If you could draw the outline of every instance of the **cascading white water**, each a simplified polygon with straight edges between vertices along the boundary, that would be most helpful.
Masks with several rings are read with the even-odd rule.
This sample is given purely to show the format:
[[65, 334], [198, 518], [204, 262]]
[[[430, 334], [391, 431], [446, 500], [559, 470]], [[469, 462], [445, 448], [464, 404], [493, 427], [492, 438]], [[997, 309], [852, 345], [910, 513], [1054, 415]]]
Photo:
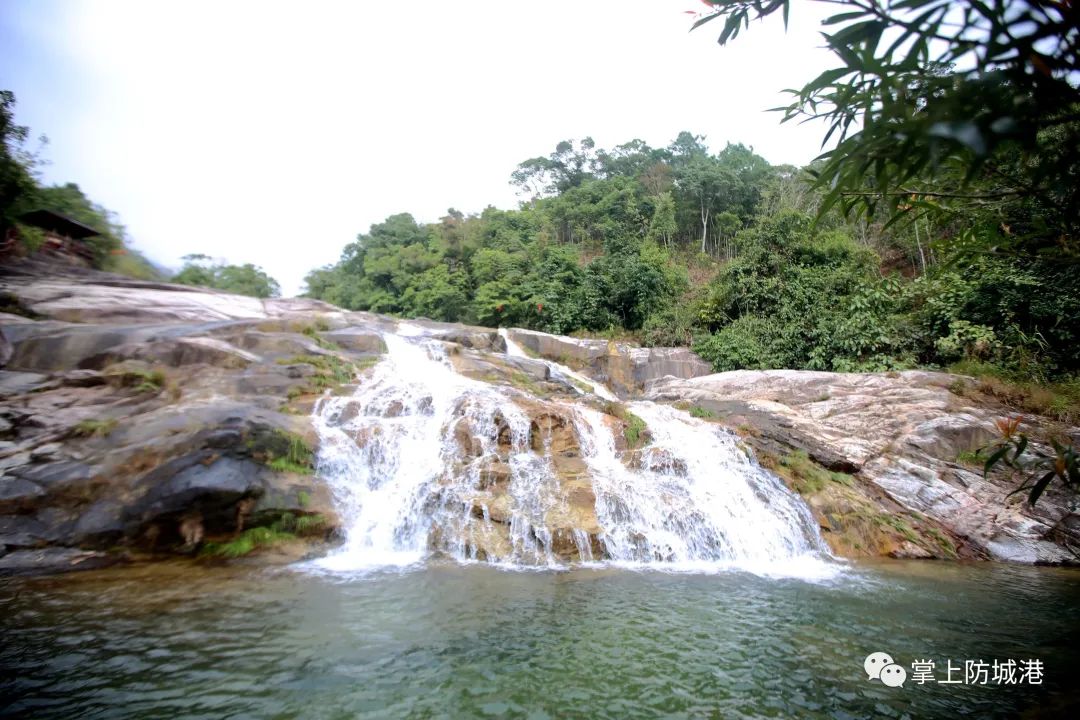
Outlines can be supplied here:
[[[581, 394], [589, 394], [584, 388], [592, 388], [592, 393], [605, 400], [614, 401], [619, 399], [614, 393], [601, 383], [573, 370], [562, 364], [542, 358], [536, 359], [546, 365], [556, 378], [566, 381], [566, 384]], [[506, 353], [509, 357], [530, 357], [521, 346], [511, 339], [506, 328], [499, 328], [499, 334], [504, 339], [507, 348]]]
[[[670, 407], [648, 402], [629, 403], [628, 408], [646, 422], [652, 442], [629, 458], [619, 455], [613, 433], [601, 412], [588, 404], [616, 398], [601, 384], [552, 361], [545, 361], [555, 378], [573, 378], [565, 383], [584, 395], [580, 400], [548, 403], [569, 418], [595, 498], [595, 518], [600, 528], [565, 527], [559, 556], [551, 518], [565, 518], [566, 493], [540, 430], [523, 406], [535, 402], [521, 391], [467, 378], [454, 370], [442, 342], [425, 337], [423, 329], [402, 323], [397, 332], [384, 334], [388, 353], [351, 397], [326, 397], [315, 411], [315, 422], [320, 438], [318, 469], [334, 491], [347, 533], [343, 548], [318, 562], [327, 569], [340, 570], [416, 563], [435, 550], [461, 561], [479, 559], [516, 566], [552, 566], [571, 554], [582, 562], [603, 561], [687, 569], [737, 566], [757, 570], [798, 559], [823, 557], [828, 554], [806, 506], [778, 480], [751, 460], [728, 431]], [[505, 335], [508, 357], [526, 355]], [[502, 469], [493, 481], [492, 466]], [[596, 397], [581, 390], [590, 385]]]
[[826, 551], [808, 509], [780, 481], [753, 462], [731, 433], [676, 409], [649, 402], [629, 403], [630, 411], [644, 420], [652, 438], [631, 468], [618, 458], [612, 434], [598, 411], [581, 407], [583, 447], [597, 497], [597, 516], [605, 530], [604, 545], [612, 561], [627, 563], [668, 563], [682, 567], [722, 562], [741, 567], [759, 567], [785, 559], [822, 554]]
[[[507, 441], [506, 461], [511, 470], [510, 546], [505, 555], [487, 559], [512, 563], [553, 564], [543, 510], [553, 502], [558, 483], [548, 463], [529, 448], [530, 418], [498, 388], [455, 373], [440, 342], [424, 338], [421, 329], [405, 324], [395, 333], [383, 334], [388, 354], [352, 397], [326, 397], [315, 411], [315, 425], [320, 437], [318, 472], [330, 483], [346, 526], [346, 541], [342, 549], [319, 562], [326, 568], [342, 570], [384, 565], [406, 565], [422, 559], [433, 546], [460, 560], [475, 558], [476, 544], [469, 540], [489, 523], [486, 506], [482, 517], [475, 517], [474, 502], [485, 461], [497, 456], [500, 434]], [[462, 437], [480, 446], [463, 448]]]

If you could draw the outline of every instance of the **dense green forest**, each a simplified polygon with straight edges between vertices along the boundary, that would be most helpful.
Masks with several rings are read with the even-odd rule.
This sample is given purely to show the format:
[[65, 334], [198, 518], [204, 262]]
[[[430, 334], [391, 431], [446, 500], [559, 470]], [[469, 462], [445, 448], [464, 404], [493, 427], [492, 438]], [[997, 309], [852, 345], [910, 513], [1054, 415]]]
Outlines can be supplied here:
[[633, 337], [645, 344], [691, 345], [719, 370], [778, 367], [832, 370], [883, 370], [971, 361], [991, 362], [1030, 377], [1043, 379], [1075, 373], [1080, 363], [1076, 340], [1080, 293], [1070, 265], [1035, 255], [996, 255], [955, 241], [962, 234], [956, 225], [923, 219], [883, 229], [883, 223], [833, 212], [817, 217], [822, 195], [808, 187], [803, 169], [771, 165], [747, 147], [731, 143], [712, 154], [701, 137], [683, 131], [668, 147], [658, 149], [636, 140], [606, 151], [589, 140], [560, 143], [551, 155], [522, 162], [511, 180], [531, 196], [518, 210], [487, 209], [469, 217], [452, 210], [437, 223], [419, 224], [407, 213], [386, 218], [345, 248], [338, 264], [311, 272], [307, 278], [310, 295], [350, 308], [488, 325], [520, 326], [561, 333], [583, 331]]
[[[308, 274], [308, 294], [349, 308], [483, 324], [627, 337], [648, 345], [690, 345], [718, 370], [777, 367], [851, 371], [944, 367], [1008, 382], [990, 385], [1015, 406], [1074, 420], [1080, 401], [1080, 269], [1080, 97], [1075, 80], [1080, 68], [1080, 10], [1068, 4], [951, 2], [944, 0], [874, 3], [850, 0], [822, 23], [825, 42], [837, 64], [792, 93], [792, 104], [781, 109], [783, 121], [814, 119], [825, 121], [824, 153], [807, 167], [774, 166], [740, 143], [710, 150], [703, 137], [685, 131], [661, 149], [637, 139], [607, 150], [588, 139], [561, 142], [550, 155], [524, 160], [510, 178], [525, 198], [518, 209], [466, 215], [452, 209], [436, 223], [420, 224], [409, 214], [392, 215], [346, 246], [338, 263]], [[750, 30], [751, 22], [800, 11], [787, 0], [709, 0], [693, 27], [718, 25], [721, 46]]]
[[[470, 323], [621, 337], [649, 345], [690, 345], [717, 370], [778, 367], [846, 371], [944, 367], [1030, 383], [1055, 383], [1055, 391], [1036, 409], [1067, 415], [1078, 403], [1080, 292], [1077, 234], [1080, 209], [1080, 97], [1074, 83], [1077, 61], [1076, 12], [1026, 5], [1019, 11], [971, 2], [962, 16], [945, 0], [921, 0], [916, 3], [840, 3], [851, 10], [825, 20], [823, 37], [839, 64], [798, 90], [783, 119], [824, 118], [834, 145], [807, 167], [775, 166], [741, 143], [711, 149], [703, 136], [684, 131], [662, 148], [636, 139], [608, 149], [587, 138], [560, 142], [550, 154], [522, 161], [509, 179], [523, 198], [518, 208], [466, 214], [452, 208], [438, 222], [422, 223], [406, 213], [389, 216], [345, 247], [338, 263], [309, 272], [306, 293], [346, 308]], [[3, 174], [5, 228], [30, 206], [51, 207], [105, 230], [94, 246], [98, 266], [137, 275], [156, 271], [126, 246], [122, 227], [72, 185], [42, 188], [33, 175], [33, 155], [20, 150], [28, 132], [12, 121], [13, 96], [5, 92]], [[255, 266], [218, 266], [191, 256], [174, 280], [264, 297], [277, 294], [277, 283]], [[787, 1], [716, 0], [695, 25], [720, 21], [722, 46], [749, 28], [752, 20], [792, 11]], [[960, 28], [952, 40], [941, 35], [943, 22]]]

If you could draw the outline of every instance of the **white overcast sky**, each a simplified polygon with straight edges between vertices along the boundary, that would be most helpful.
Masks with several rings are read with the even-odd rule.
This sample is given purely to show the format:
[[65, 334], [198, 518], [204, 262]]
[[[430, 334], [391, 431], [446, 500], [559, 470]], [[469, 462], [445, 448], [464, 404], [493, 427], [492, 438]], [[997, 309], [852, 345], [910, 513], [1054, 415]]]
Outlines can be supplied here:
[[828, 66], [817, 32], [825, 10], [816, 3], [796, 2], [787, 33], [777, 15], [721, 49], [716, 43], [720, 23], [688, 33], [696, 0], [506, 0], [378, 2], [191, 0], [0, 0], [0, 88], [16, 91], [17, 121], [50, 138], [43, 177], [50, 183], [76, 181], [91, 198], [116, 212], [134, 246], [159, 263], [176, 269], [184, 254], [199, 252], [233, 262], [254, 262], [279, 280], [286, 295], [299, 292], [307, 270], [336, 260], [343, 246], [391, 213], [410, 212], [421, 221], [434, 221], [452, 206], [466, 213], [518, 204], [508, 178], [519, 161], [551, 152], [558, 141], [590, 135], [604, 148], [635, 138], [664, 147], [683, 129], [705, 135], [715, 151], [727, 141], [746, 143], [773, 163], [805, 164], [818, 153], [819, 128], [779, 124], [779, 115], [764, 110], [787, 102], [782, 89], [799, 86]]

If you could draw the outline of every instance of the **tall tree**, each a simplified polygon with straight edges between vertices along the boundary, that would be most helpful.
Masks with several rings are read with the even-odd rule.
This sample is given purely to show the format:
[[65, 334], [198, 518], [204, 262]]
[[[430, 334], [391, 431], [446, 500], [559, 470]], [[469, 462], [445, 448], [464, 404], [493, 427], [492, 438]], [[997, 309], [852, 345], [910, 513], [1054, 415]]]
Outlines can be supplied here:
[[573, 140], [565, 140], [558, 143], [553, 153], [547, 157], [532, 158], [521, 163], [511, 176], [511, 183], [533, 198], [563, 192], [571, 188], [582, 185], [586, 180], [596, 178], [600, 168], [600, 163], [595, 150], [595, 142], [590, 136], [580, 140], [576, 148]]

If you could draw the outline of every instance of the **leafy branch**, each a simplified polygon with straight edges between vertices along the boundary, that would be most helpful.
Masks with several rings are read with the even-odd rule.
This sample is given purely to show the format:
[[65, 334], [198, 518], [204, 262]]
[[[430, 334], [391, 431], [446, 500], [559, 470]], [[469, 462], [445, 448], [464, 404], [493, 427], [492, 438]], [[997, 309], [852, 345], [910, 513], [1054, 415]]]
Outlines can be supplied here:
[[[847, 215], [884, 213], [893, 221], [912, 210], [899, 189], [919, 181], [943, 182], [953, 186], [932, 197], [960, 203], [991, 198], [1045, 208], [1048, 221], [1044, 241], [1075, 248], [1080, 219], [1080, 93], [1076, 79], [1080, 70], [1080, 4], [1045, 0], [1017, 3], [964, 0], [819, 0], [846, 10], [823, 20], [822, 38], [838, 62], [801, 88], [789, 90], [794, 102], [774, 109], [783, 113], [783, 122], [821, 120], [827, 124], [820, 154], [812, 171], [814, 186], [824, 192], [821, 214], [835, 207]], [[722, 19], [719, 43], [725, 46], [753, 21], [781, 12], [787, 26], [791, 0], [707, 0], [710, 9], [697, 18], [694, 28]], [[1016, 170], [1016, 183], [1009, 189], [964, 191], [997, 173], [989, 167], [1002, 158]]]
[[995, 424], [1001, 436], [984, 463], [984, 479], [995, 466], [1001, 464], [1027, 475], [1022, 484], [1010, 493], [1006, 499], [1027, 491], [1029, 504], [1033, 507], [1052, 481], [1057, 478], [1068, 488], [1075, 490], [1080, 487], [1080, 455], [1071, 441], [1068, 445], [1051, 438], [1050, 442], [1055, 456], [1047, 458], [1034, 458], [1025, 462], [1024, 457], [1030, 445], [1027, 435], [1019, 431], [1021, 417], [1001, 418]]

